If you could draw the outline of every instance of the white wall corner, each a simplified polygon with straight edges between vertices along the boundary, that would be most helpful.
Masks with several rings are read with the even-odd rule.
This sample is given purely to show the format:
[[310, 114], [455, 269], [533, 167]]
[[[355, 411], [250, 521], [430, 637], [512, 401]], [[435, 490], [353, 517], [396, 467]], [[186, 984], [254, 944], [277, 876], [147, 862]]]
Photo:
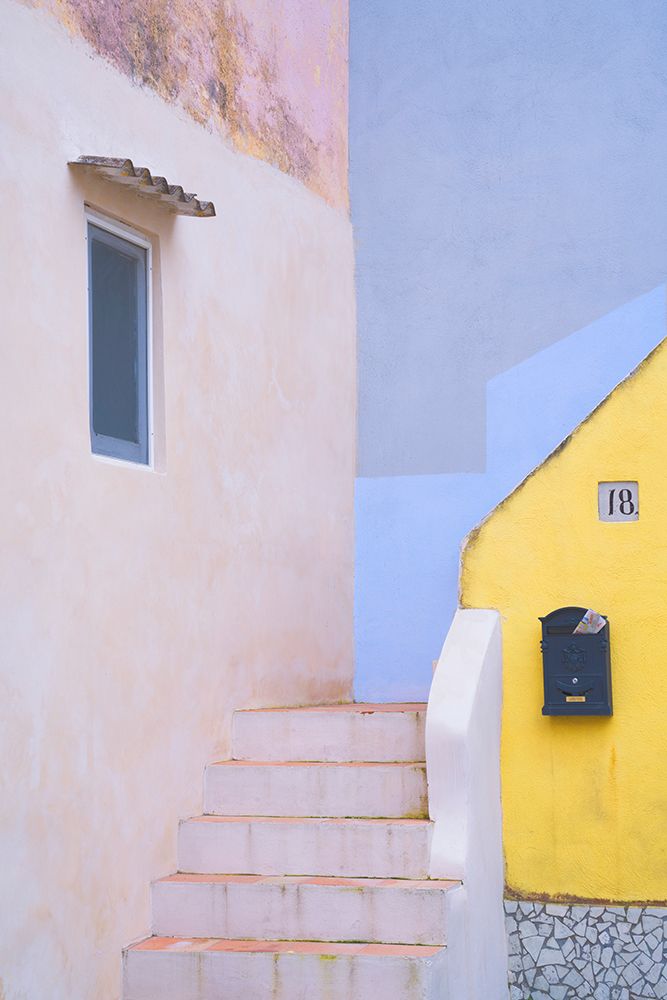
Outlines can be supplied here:
[[430, 817], [435, 822], [430, 865], [430, 876], [462, 879], [463, 889], [454, 894], [452, 919], [448, 923], [448, 945], [450, 973], [449, 996], [458, 1000], [504, 1000], [508, 997], [507, 953], [503, 907], [504, 878], [500, 776], [500, 736], [502, 697], [502, 647], [500, 617], [495, 610], [459, 609], [455, 614], [436, 669], [429, 697], [426, 725], [426, 748]]

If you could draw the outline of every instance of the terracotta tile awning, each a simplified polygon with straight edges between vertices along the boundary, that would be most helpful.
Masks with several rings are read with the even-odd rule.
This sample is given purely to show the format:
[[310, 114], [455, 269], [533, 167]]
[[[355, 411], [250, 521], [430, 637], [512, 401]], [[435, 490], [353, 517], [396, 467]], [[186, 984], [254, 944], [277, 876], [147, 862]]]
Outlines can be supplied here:
[[195, 194], [185, 192], [181, 186], [169, 184], [164, 177], [152, 175], [146, 167], [135, 168], [130, 159], [95, 156], [80, 156], [77, 160], [69, 161], [69, 166], [82, 170], [95, 172], [112, 182], [130, 187], [140, 195], [164, 203], [169, 210], [178, 214], [203, 218], [216, 216], [215, 206], [212, 202], [200, 201]]

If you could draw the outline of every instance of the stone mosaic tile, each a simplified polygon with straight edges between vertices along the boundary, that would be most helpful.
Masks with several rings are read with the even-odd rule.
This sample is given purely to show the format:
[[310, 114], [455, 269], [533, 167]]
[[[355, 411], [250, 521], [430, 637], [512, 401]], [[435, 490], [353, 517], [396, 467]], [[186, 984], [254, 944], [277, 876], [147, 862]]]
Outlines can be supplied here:
[[667, 908], [569, 905], [505, 900], [505, 908], [509, 958], [510, 1000], [657, 1000], [667, 1000]]

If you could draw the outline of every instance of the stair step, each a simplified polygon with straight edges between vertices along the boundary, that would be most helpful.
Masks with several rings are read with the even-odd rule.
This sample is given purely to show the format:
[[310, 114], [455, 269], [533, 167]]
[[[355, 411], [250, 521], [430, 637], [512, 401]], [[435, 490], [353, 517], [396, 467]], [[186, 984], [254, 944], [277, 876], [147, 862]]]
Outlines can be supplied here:
[[363, 941], [371, 943], [403, 943], [425, 945], [443, 945], [446, 939], [446, 894], [461, 884], [453, 881], [361, 878], [284, 877], [177, 874], [160, 880], [152, 884], [153, 933], [162, 936], [209, 938], [330, 941]]
[[426, 818], [428, 814], [426, 768], [424, 763], [317, 763], [224, 761], [209, 765], [205, 771], [204, 811], [208, 814], [232, 816], [294, 816], [300, 814], [317, 817], [401, 817]]
[[445, 997], [444, 974], [446, 949], [435, 947], [377, 944], [323, 944], [315, 942], [243, 941], [154, 937], [128, 948], [123, 955], [123, 1000], [287, 1000], [329, 1000], [334, 997], [349, 1000], [365, 1000], [377, 994], [397, 1000], [441, 1000]]
[[373, 704], [351, 703], [344, 705], [278, 709], [261, 709], [235, 712], [233, 720], [233, 757], [238, 760], [260, 761], [387, 762], [425, 761], [425, 728], [426, 705], [422, 703], [396, 704]]
[[178, 865], [181, 872], [225, 874], [304, 875], [422, 879], [428, 876], [429, 858], [432, 824], [425, 819], [363, 819], [232, 817], [200, 816], [180, 823], [178, 840]]

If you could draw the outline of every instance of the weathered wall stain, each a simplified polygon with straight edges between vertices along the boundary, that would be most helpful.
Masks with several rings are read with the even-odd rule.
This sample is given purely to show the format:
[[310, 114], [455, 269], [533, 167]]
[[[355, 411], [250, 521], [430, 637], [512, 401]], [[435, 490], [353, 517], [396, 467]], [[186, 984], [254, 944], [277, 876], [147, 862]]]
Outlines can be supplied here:
[[316, 5], [308, 0], [75, 0], [43, 0], [41, 5], [49, 9], [73, 33], [81, 36], [97, 52], [140, 85], [152, 88], [166, 101], [180, 104], [199, 124], [227, 135], [239, 150], [262, 159], [293, 176], [334, 205], [347, 206], [347, 85], [348, 29], [346, 0], [324, 0]]

